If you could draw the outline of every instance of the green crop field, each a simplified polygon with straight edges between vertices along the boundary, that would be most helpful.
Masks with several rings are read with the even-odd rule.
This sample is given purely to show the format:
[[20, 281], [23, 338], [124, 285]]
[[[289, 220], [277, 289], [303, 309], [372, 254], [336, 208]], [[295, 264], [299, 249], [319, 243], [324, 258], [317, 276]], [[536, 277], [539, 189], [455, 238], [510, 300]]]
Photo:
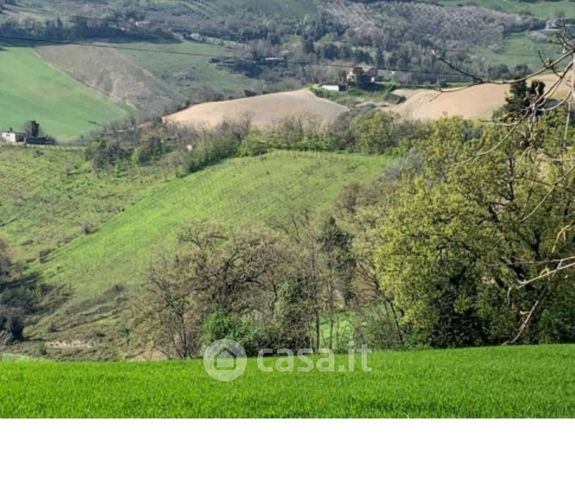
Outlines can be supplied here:
[[[369, 372], [362, 372], [358, 356], [354, 372], [297, 372], [298, 362], [294, 372], [260, 372], [254, 360], [249, 360], [246, 373], [235, 381], [227, 383], [212, 380], [205, 371], [202, 361], [129, 363], [66, 363], [25, 361], [0, 363], [0, 418], [32, 417], [109, 418], [274, 417], [315, 417], [478, 418], [575, 417], [575, 346], [540, 346], [536, 347], [503, 347], [438, 351], [374, 353], [368, 356]], [[347, 365], [347, 356], [336, 356], [336, 368]], [[267, 359], [265, 367], [273, 367], [277, 360]]]
[[19, 128], [28, 120], [37, 120], [48, 134], [62, 140], [69, 140], [94, 129], [96, 123], [104, 123], [121, 118], [133, 111], [130, 107], [116, 103], [102, 94], [87, 87], [43, 61], [33, 49], [21, 47], [0, 48], [0, 128]]
[[541, 58], [557, 58], [557, 47], [551, 43], [542, 43], [536, 42], [530, 37], [523, 34], [513, 34], [506, 37], [502, 44], [489, 49], [485, 48], [477, 50], [476, 53], [483, 61], [490, 65], [504, 64], [510, 66], [514, 66], [520, 64], [525, 64], [535, 71], [541, 69]]

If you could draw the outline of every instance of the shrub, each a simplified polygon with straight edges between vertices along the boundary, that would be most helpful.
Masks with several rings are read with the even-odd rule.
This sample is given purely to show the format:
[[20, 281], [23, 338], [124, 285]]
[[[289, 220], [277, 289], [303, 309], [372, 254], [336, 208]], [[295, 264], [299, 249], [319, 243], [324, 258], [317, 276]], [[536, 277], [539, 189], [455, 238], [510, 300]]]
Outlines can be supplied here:
[[101, 171], [114, 166], [120, 161], [129, 157], [129, 150], [123, 147], [117, 140], [100, 137], [89, 143], [85, 151], [85, 159], [90, 162], [94, 171]]
[[258, 351], [266, 345], [266, 334], [264, 329], [257, 326], [252, 318], [227, 315], [223, 311], [219, 311], [212, 314], [206, 321], [203, 328], [203, 343], [209, 344], [221, 339], [230, 339], [240, 344], [249, 356], [257, 355]]

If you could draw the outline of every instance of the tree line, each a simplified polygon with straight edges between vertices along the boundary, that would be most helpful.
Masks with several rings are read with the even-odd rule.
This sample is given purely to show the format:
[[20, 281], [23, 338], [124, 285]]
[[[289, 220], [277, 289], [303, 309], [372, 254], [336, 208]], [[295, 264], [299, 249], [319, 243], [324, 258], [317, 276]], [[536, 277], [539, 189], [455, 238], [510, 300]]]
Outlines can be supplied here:
[[[307, 213], [296, 213], [271, 228], [256, 227], [239, 232], [203, 223], [191, 225], [180, 237], [178, 253], [153, 267], [135, 304], [138, 327], [169, 356], [182, 357], [197, 355], [207, 342], [226, 337], [241, 341], [252, 353], [263, 347], [316, 348], [324, 346], [342, 350], [339, 324], [343, 315], [352, 333], [344, 343], [369, 344], [372, 348], [461, 347], [511, 343], [574, 343], [575, 279], [568, 270], [555, 277], [544, 276], [562, 259], [569, 258], [575, 249], [573, 198], [575, 186], [575, 166], [572, 155], [573, 123], [565, 124], [566, 112], [562, 107], [537, 113], [529, 134], [457, 119], [445, 119], [425, 125], [396, 162], [371, 183], [349, 185], [327, 215], [313, 218]], [[498, 118], [507, 122], [525, 114], [526, 107], [515, 96], [529, 95], [539, 87], [517, 88]], [[360, 120], [383, 130], [380, 112]], [[366, 144], [376, 152], [383, 146]]]

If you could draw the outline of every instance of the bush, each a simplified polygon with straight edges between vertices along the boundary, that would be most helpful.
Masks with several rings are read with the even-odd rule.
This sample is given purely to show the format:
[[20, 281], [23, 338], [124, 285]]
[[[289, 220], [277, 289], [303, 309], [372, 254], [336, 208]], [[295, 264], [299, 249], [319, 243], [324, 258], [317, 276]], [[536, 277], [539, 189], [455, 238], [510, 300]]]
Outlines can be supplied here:
[[257, 355], [258, 351], [266, 345], [266, 335], [265, 330], [257, 326], [252, 319], [245, 317], [231, 316], [219, 311], [211, 315], [204, 324], [203, 331], [203, 342], [208, 345], [218, 340], [225, 339], [230, 339], [240, 344], [245, 349], [247, 356], [252, 356]]
[[0, 239], [0, 337], [4, 343], [22, 340], [24, 330], [34, 312], [39, 309], [39, 299], [43, 287], [39, 287], [35, 278], [23, 276], [19, 267], [11, 261], [5, 244]]
[[354, 339], [356, 346], [366, 346], [372, 349], [378, 349], [387, 350], [404, 348], [407, 344], [404, 340], [405, 329], [401, 332], [395, 315], [387, 305], [378, 305], [376, 306], [367, 308], [354, 315], [353, 319]]
[[222, 134], [219, 136], [211, 134], [206, 134], [199, 142], [192, 152], [189, 159], [188, 170], [191, 174], [204, 168], [218, 163], [239, 153], [240, 141], [234, 136], [227, 134]]
[[195, 172], [208, 166], [216, 164], [225, 159], [239, 155], [241, 142], [249, 135], [250, 129], [250, 125], [248, 121], [241, 122], [225, 122], [216, 128], [211, 130], [205, 130], [201, 132], [197, 141], [191, 152], [188, 167], [188, 172]]
[[101, 171], [114, 166], [120, 161], [128, 158], [130, 153], [128, 149], [124, 148], [117, 140], [100, 137], [89, 143], [85, 151], [85, 159], [90, 162], [94, 171]]
[[161, 138], [156, 136], [150, 136], [141, 141], [132, 154], [132, 159], [135, 165], [141, 166], [144, 165], [148, 165], [161, 159], [161, 158], [165, 152], [164, 144]]

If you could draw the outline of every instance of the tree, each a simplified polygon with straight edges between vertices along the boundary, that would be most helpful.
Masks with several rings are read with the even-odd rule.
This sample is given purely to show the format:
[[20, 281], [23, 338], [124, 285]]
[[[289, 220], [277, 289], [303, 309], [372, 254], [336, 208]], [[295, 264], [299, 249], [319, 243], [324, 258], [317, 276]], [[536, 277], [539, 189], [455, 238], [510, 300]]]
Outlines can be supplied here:
[[[553, 113], [538, 121], [532, 130], [530, 150], [522, 148], [521, 133], [511, 135], [494, 128], [484, 128], [480, 135], [465, 139], [466, 123], [462, 121], [440, 121], [434, 135], [420, 146], [425, 163], [421, 172], [402, 180], [403, 186], [399, 197], [381, 222], [382, 241], [377, 251], [377, 267], [383, 289], [392, 295], [403, 314], [402, 323], [414, 325], [418, 342], [440, 347], [479, 345], [505, 342], [512, 337], [526, 315], [533, 310], [530, 329], [524, 333], [521, 340], [528, 342], [550, 341], [559, 334], [573, 334], [575, 328], [568, 316], [575, 308], [575, 303], [563, 296], [574, 288], [575, 278], [570, 274], [550, 280], [543, 279], [526, 287], [524, 282], [555, 266], [554, 259], [561, 259], [574, 251], [573, 233], [563, 229], [573, 225], [572, 196], [574, 161], [572, 157], [563, 157], [560, 164], [556, 163], [561, 145], [560, 113]], [[547, 195], [549, 203], [547, 212], [538, 211], [537, 206], [549, 187], [564, 182], [567, 190], [557, 190]]]
[[40, 137], [41, 133], [41, 129], [39, 123], [33, 120], [26, 122], [23, 127], [23, 131], [25, 132], [28, 137]]
[[39, 285], [37, 279], [33, 276], [23, 276], [19, 266], [11, 260], [7, 246], [0, 238], [0, 344], [4, 345], [23, 340], [25, 327], [30, 321], [32, 316], [42, 308], [41, 304], [42, 298], [46, 291], [45, 287]]
[[333, 349], [334, 345], [335, 315], [338, 307], [348, 307], [352, 302], [355, 296], [353, 284], [355, 272], [355, 260], [352, 250], [353, 238], [351, 234], [343, 230], [337, 223], [334, 217], [330, 215], [320, 228], [319, 239], [321, 250], [324, 256], [325, 272], [326, 297], [327, 304], [326, 311], [328, 315], [330, 324], [329, 339], [329, 346]]
[[85, 150], [85, 157], [88, 162], [90, 162], [94, 171], [101, 171], [112, 167], [122, 160], [127, 158], [130, 152], [122, 146], [120, 142], [114, 139], [107, 138], [104, 134], [102, 136], [90, 142]]
[[[254, 321], [263, 320], [272, 320], [280, 288], [289, 264], [285, 263], [285, 247], [281, 240], [268, 232], [247, 230], [231, 236], [219, 227], [204, 223], [194, 223], [181, 235], [182, 249], [178, 255], [161, 260], [149, 271], [146, 285], [134, 304], [135, 319], [151, 337], [155, 346], [168, 357], [187, 358], [197, 355], [201, 349], [207, 321], [211, 319], [218, 321], [228, 318], [232, 322], [244, 322], [246, 317]], [[220, 314], [213, 319], [215, 313]]]
[[541, 114], [543, 108], [547, 102], [545, 95], [545, 82], [534, 80], [529, 87], [526, 80], [521, 80], [511, 84], [510, 93], [506, 100], [505, 110], [511, 119], [519, 120], [531, 116], [537, 116]]

